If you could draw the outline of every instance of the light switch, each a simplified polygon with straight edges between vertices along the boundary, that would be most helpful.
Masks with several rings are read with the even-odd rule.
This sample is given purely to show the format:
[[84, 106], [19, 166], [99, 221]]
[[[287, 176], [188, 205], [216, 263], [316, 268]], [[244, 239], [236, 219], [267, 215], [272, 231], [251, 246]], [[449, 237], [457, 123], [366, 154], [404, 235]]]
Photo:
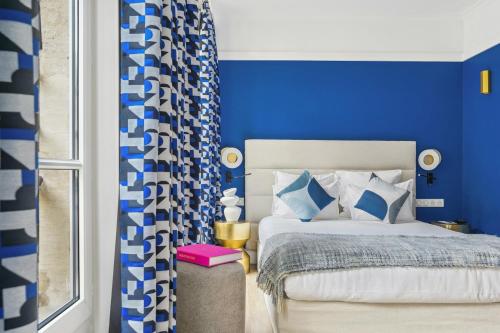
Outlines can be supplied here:
[[421, 208], [425, 207], [432, 208], [442, 208], [445, 206], [444, 199], [417, 199], [417, 207], [421, 207]]

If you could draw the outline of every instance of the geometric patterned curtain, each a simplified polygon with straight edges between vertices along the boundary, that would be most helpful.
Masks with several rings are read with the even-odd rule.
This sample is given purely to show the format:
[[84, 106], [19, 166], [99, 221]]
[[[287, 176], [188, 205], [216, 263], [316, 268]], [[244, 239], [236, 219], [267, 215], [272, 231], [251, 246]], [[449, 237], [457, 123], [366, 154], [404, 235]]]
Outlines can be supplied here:
[[39, 1], [1, 0], [0, 5], [0, 332], [37, 332], [37, 196], [38, 104], [38, 53], [40, 48]]
[[[215, 29], [208, 1], [204, 1], [201, 16], [201, 27], [200, 31], [201, 40], [200, 63], [201, 69], [200, 73], [201, 93], [201, 113], [200, 117], [201, 123], [201, 137], [200, 137], [202, 153], [201, 158], [201, 226], [206, 242], [214, 242], [214, 237], [213, 227], [214, 225], [214, 217], [220, 219], [222, 215], [221, 208], [217, 203], [221, 196], [220, 171], [220, 149], [221, 145], [220, 124], [220, 106], [218, 61]], [[198, 244], [201, 240], [197, 238]]]
[[184, 0], [121, 0], [121, 71], [120, 146], [120, 210], [119, 214], [121, 282], [121, 332], [175, 332], [176, 282], [176, 247], [192, 243], [210, 243], [214, 240], [213, 225], [218, 213], [217, 204], [220, 193], [219, 157], [220, 143], [219, 82], [214, 28], [208, 1]]

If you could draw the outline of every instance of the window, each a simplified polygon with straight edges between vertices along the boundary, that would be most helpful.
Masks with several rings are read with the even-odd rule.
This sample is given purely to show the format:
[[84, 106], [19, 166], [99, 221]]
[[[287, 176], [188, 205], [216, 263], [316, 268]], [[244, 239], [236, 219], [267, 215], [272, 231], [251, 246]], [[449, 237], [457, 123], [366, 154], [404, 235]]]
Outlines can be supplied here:
[[80, 123], [82, 117], [79, 106], [79, 56], [78, 47], [79, 43], [78, 0], [42, 0], [40, 11], [42, 26], [42, 49], [40, 53], [40, 112], [39, 197], [39, 261], [38, 265], [39, 287], [39, 329], [47, 325], [80, 299], [80, 234], [83, 217], [81, 208], [82, 186], [82, 172], [83, 168], [81, 143], [83, 136]]

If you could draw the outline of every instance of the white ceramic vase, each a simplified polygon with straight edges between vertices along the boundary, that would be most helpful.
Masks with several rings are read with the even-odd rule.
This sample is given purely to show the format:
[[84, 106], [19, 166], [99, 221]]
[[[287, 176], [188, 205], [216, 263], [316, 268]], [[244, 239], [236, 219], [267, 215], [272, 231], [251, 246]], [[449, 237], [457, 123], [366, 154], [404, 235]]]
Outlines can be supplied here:
[[224, 195], [221, 200], [222, 205], [226, 207], [224, 210], [224, 215], [227, 222], [237, 222], [241, 214], [241, 208], [236, 206], [240, 198], [236, 194], [236, 188], [230, 188], [223, 192]]
[[236, 222], [238, 221], [241, 214], [241, 208], [236, 206], [231, 206], [233, 207], [226, 207], [224, 210], [224, 212], [225, 218], [227, 222]]
[[238, 188], [230, 188], [223, 191], [223, 196], [226, 197], [232, 197], [236, 195], [237, 189]]
[[221, 200], [222, 205], [228, 207], [232, 207], [236, 206], [239, 200], [239, 197], [237, 196], [233, 196], [229, 197], [222, 197]]

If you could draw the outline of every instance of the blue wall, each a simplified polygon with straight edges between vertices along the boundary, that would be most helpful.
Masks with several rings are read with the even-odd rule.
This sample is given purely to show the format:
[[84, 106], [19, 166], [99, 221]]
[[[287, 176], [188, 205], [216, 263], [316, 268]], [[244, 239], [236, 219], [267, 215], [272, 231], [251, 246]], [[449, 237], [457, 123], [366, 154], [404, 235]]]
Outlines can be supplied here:
[[[239, 147], [243, 152], [245, 139], [368, 139], [391, 140], [416, 140], [419, 152], [425, 148], [434, 147], [440, 150], [444, 157], [442, 165], [436, 170], [437, 182], [430, 188], [422, 177], [418, 179], [417, 192], [419, 198], [445, 198], [445, 208], [419, 208], [417, 216], [422, 220], [461, 218], [462, 158], [462, 63], [402, 62], [307, 62], [285, 61], [221, 61], [220, 66], [222, 114], [222, 145]], [[236, 181], [240, 197], [244, 194], [243, 181]], [[233, 173], [241, 175], [244, 171], [242, 167]]]
[[[473, 227], [478, 231], [500, 235], [500, 88], [500, 44], [466, 61], [463, 65], [463, 170], [463, 209], [464, 217], [470, 221]], [[480, 87], [479, 72], [485, 69], [490, 69], [492, 73], [492, 92], [489, 96], [480, 94]]]

